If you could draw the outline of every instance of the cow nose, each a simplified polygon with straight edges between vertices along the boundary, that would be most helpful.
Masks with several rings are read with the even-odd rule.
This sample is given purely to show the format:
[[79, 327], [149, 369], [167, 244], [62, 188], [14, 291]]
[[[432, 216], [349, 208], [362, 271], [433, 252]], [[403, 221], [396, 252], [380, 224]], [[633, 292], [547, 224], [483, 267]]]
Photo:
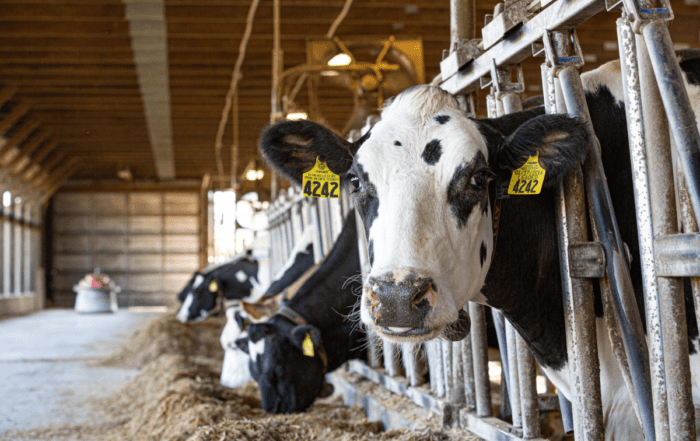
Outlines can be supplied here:
[[365, 288], [365, 292], [369, 301], [368, 309], [376, 325], [388, 328], [391, 332], [404, 333], [414, 328], [420, 328], [424, 326], [424, 320], [432, 308], [435, 298], [434, 284], [432, 278], [413, 275], [399, 279], [391, 274], [378, 277], [370, 277]]

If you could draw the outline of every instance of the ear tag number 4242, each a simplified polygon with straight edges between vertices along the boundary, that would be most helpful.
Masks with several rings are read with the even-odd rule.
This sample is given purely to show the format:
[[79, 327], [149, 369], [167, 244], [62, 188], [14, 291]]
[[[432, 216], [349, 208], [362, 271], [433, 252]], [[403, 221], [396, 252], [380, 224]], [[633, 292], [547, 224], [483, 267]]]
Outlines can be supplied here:
[[304, 196], [319, 198], [339, 198], [340, 177], [330, 170], [325, 162], [320, 161], [318, 157], [314, 166], [310, 171], [303, 174], [302, 187]]
[[307, 333], [304, 340], [303, 339], [302, 347], [303, 355], [310, 357], [314, 357], [314, 347], [313, 343], [309, 334]]
[[539, 164], [539, 151], [534, 155], [530, 156], [523, 166], [513, 171], [508, 188], [508, 194], [513, 195], [531, 195], [541, 193], [543, 182], [546, 172]]

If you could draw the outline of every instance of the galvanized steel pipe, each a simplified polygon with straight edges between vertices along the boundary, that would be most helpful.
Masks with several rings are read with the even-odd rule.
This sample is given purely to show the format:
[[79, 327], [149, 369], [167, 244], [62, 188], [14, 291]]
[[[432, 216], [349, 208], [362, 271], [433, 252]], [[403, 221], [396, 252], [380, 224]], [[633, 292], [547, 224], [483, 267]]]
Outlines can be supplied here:
[[469, 304], [469, 315], [471, 319], [471, 329], [472, 351], [474, 363], [474, 371], [477, 415], [481, 417], [492, 416], [490, 389], [490, 380], [488, 374], [488, 352], [486, 334], [486, 326], [484, 306], [471, 302]]

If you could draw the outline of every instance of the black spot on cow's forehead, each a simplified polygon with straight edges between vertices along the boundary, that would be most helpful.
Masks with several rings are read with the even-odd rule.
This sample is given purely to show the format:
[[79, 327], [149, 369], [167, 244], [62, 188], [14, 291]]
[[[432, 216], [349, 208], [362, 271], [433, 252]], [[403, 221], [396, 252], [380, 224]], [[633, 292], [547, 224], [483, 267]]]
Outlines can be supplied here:
[[397, 146], [402, 146], [402, 143], [401, 142], [397, 140], [397, 141], [394, 142], [394, 145]]
[[484, 263], [486, 259], [487, 254], [487, 250], [484, 242], [482, 241], [480, 249], [480, 263], [483, 268]]
[[435, 117], [435, 119], [439, 124], [443, 124], [447, 123], [450, 119], [450, 116], [448, 115], [439, 115]]
[[486, 166], [486, 162], [483, 153], [479, 150], [472, 160], [458, 165], [447, 188], [447, 199], [451, 208], [451, 212], [457, 219], [459, 228], [464, 227], [473, 211], [477, 207], [481, 209], [482, 213], [487, 213], [489, 203], [487, 190], [474, 187], [470, 184], [471, 178], [474, 172], [479, 169]]
[[430, 165], [435, 165], [439, 161], [442, 154], [442, 148], [440, 140], [434, 139], [427, 143], [423, 152], [421, 156], [426, 163]]

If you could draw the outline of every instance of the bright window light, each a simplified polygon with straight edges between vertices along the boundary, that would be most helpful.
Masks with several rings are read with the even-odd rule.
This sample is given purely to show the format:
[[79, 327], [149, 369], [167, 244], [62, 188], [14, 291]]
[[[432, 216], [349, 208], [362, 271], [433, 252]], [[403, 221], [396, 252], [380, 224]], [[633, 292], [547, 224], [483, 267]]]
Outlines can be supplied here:
[[256, 170], [252, 169], [247, 171], [245, 176], [247, 180], [251, 181], [260, 180], [264, 177], [264, 170], [260, 169], [261, 170]]
[[9, 191], [5, 191], [3, 194], [3, 205], [4, 207], [8, 207], [11, 205], [12, 201], [11, 193]]
[[346, 66], [350, 64], [352, 60], [350, 56], [344, 53], [341, 53], [334, 56], [334, 57], [329, 60], [327, 64], [330, 66]]
[[294, 112], [287, 114], [286, 118], [289, 120], [306, 120], [308, 117], [307, 113], [303, 112]]
[[22, 200], [20, 197], [16, 197], [14, 200], [14, 203], [18, 205], [19, 204], [21, 204]]

